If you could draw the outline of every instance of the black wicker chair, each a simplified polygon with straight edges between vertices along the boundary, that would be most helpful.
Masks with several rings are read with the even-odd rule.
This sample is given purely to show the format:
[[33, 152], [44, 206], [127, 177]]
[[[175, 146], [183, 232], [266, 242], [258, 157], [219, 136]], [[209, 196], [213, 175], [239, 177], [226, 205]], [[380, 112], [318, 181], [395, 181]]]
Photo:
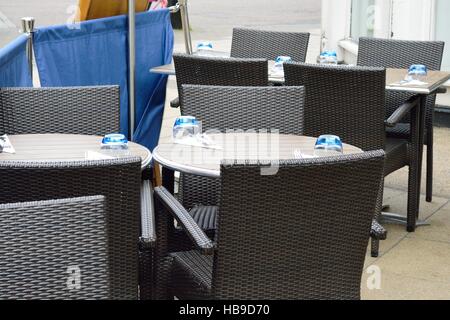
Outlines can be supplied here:
[[[118, 86], [97, 86], [93, 87], [34, 88], [0, 88], [0, 134], [46, 134], [53, 133], [68, 134], [103, 135], [120, 131], [120, 123], [119, 119], [120, 109], [120, 90]], [[153, 219], [152, 194], [148, 179], [152, 179], [144, 175], [143, 188], [146, 192], [141, 192], [141, 210], [142, 230], [139, 253], [141, 262], [140, 273], [140, 288], [141, 298], [146, 299], [151, 298], [151, 263], [152, 255], [151, 248], [154, 244], [155, 238], [150, 223]]]
[[[37, 162], [20, 162], [4, 161], [0, 162], [0, 204], [21, 202], [40, 201], [78, 197], [101, 195], [105, 196], [106, 206], [106, 225], [107, 241], [105, 250], [107, 250], [109, 259], [109, 299], [138, 299], [138, 245], [140, 233], [140, 205], [141, 160], [136, 158], [109, 160], [73, 162], [51, 162], [47, 163]], [[68, 229], [66, 224], [53, 224], [54, 229], [60, 228], [62, 232], [74, 233], [80, 228], [89, 228], [81, 224], [74, 229]], [[105, 244], [93, 242], [91, 246], [99, 246]], [[30, 228], [37, 227], [39, 225], [30, 225]], [[60, 247], [65, 245], [61, 242]], [[79, 241], [90, 241], [89, 239]]]
[[274, 60], [279, 56], [290, 56], [295, 62], [305, 62], [307, 53], [310, 35], [309, 33], [291, 32], [283, 32], [262, 30], [246, 28], [234, 28], [233, 32], [231, 50], [231, 57], [240, 58], [263, 58], [269, 60]]
[[268, 86], [268, 63], [266, 59], [246, 59], [224, 58], [206, 57], [182, 54], [174, 54], [173, 58], [174, 60], [179, 97], [171, 102], [171, 106], [177, 108], [183, 105], [183, 99], [181, 87], [186, 84], [226, 86]]
[[[201, 120], [203, 131], [216, 130], [223, 132], [227, 130], [268, 130], [275, 129], [284, 134], [294, 134], [301, 135], [303, 131], [303, 105], [304, 89], [299, 87], [245, 87], [182, 85], [182, 92], [184, 99], [182, 110], [184, 114], [194, 116]], [[218, 198], [220, 189], [220, 182], [216, 179], [184, 174], [180, 174], [178, 197], [184, 206], [189, 209], [192, 216], [212, 239], [215, 236]], [[168, 237], [165, 233], [164, 223], [156, 221], [156, 227], [158, 243], [155, 253], [155, 265], [162, 265], [155, 273], [155, 285], [156, 291], [161, 299], [167, 298], [164, 291], [168, 275], [166, 271], [167, 262], [164, 258], [168, 251], [190, 250], [192, 246], [182, 230], [171, 228]], [[169, 172], [164, 177], [165, 181], [170, 174], [173, 180], [173, 172]], [[169, 248], [163, 245], [167, 240]]]
[[[304, 115], [305, 120], [304, 127], [305, 135], [314, 136], [325, 134], [336, 134], [346, 143], [357, 146], [366, 151], [382, 149], [386, 149], [386, 157], [385, 176], [405, 166], [409, 166], [408, 219], [408, 230], [414, 230], [416, 223], [417, 203], [416, 199], [419, 193], [417, 187], [418, 171], [411, 168], [410, 156], [414, 151], [409, 145], [407, 140], [391, 139], [385, 139], [385, 112], [384, 108], [385, 90], [385, 68], [312, 65], [296, 63], [285, 64], [286, 85], [305, 85], [306, 93]], [[405, 103], [387, 121], [391, 124], [397, 123], [414, 105]], [[380, 187], [380, 194], [376, 216], [378, 220], [382, 207], [383, 183]], [[372, 256], [378, 256], [378, 239], [373, 239], [372, 244]]]
[[[182, 93], [184, 100], [182, 114], [194, 116], [202, 122], [202, 131], [215, 130], [223, 132], [227, 130], [278, 130], [282, 134], [292, 134], [299, 135], [303, 134], [303, 105], [304, 89], [300, 87], [234, 87], [212, 86], [182, 85]], [[180, 179], [179, 198], [185, 207], [191, 209], [197, 206], [217, 206], [217, 197], [220, 184], [216, 179], [212, 179], [183, 174]], [[204, 219], [203, 214], [198, 217]]]
[[211, 241], [177, 200], [163, 188], [155, 188], [157, 214], [174, 217], [201, 251], [187, 251], [170, 254], [173, 259], [170, 286], [172, 295], [184, 299], [359, 299], [361, 279], [372, 220], [382, 176], [384, 157], [384, 151], [374, 151], [357, 155], [282, 162], [277, 176], [261, 176], [261, 166], [256, 164], [236, 165], [230, 162], [222, 165], [221, 174], [222, 189], [220, 198], [217, 241]]
[[[413, 64], [423, 64], [427, 66], [429, 70], [440, 70], [443, 56], [443, 52], [445, 43], [436, 41], [410, 41], [386, 39], [368, 38], [360, 38], [359, 42], [358, 65], [365, 66], [392, 68], [408, 68]], [[432, 202], [433, 172], [433, 119], [436, 94], [428, 96], [426, 103], [426, 127], [425, 142], [427, 146], [427, 162], [426, 201]], [[390, 117], [399, 106], [412, 97], [412, 94], [399, 92], [386, 92], [386, 116]], [[393, 127], [387, 127], [387, 133], [388, 137], [403, 139], [409, 139], [410, 133], [410, 126], [406, 117], [402, 122]]]
[[119, 86], [102, 86], [100, 87], [34, 88], [0, 88], [0, 110], [2, 108], [4, 132], [8, 134], [36, 134], [51, 133], [97, 135], [103, 135], [119, 131], [119, 117], [120, 111]]
[[[103, 196], [91, 197], [0, 205], [0, 251], [2, 255], [0, 262], [0, 299], [39, 299], [43, 300], [54, 299], [60, 300], [71, 299], [112, 299], [114, 290], [111, 285], [110, 262], [112, 258], [108, 249], [107, 213], [105, 200]], [[136, 288], [129, 285], [124, 289], [128, 290], [126, 297], [135, 295]]]

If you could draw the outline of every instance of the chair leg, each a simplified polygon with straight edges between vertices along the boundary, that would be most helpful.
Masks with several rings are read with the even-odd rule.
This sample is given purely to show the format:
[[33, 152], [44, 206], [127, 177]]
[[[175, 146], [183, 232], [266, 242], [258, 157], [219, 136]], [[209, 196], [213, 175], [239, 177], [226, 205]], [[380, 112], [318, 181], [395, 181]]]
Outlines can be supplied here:
[[418, 209], [418, 203], [417, 199], [420, 195], [420, 191], [418, 188], [418, 172], [411, 166], [409, 166], [408, 188], [407, 220], [407, 232], [415, 232], [416, 226], [417, 217]]
[[371, 241], [371, 257], [376, 258], [379, 256], [379, 240], [377, 239], [372, 238]]
[[433, 126], [430, 126], [427, 131], [427, 158], [426, 179], [426, 201], [428, 202], [432, 202], [433, 184], [433, 160], [434, 158], [433, 153], [434, 133]]
[[[382, 213], [383, 204], [384, 184], [384, 177], [383, 177], [380, 184], [376, 207], [374, 218], [375, 220], [379, 221]], [[377, 239], [372, 238], [371, 241], [371, 256], [376, 259], [379, 255], [379, 240]]]

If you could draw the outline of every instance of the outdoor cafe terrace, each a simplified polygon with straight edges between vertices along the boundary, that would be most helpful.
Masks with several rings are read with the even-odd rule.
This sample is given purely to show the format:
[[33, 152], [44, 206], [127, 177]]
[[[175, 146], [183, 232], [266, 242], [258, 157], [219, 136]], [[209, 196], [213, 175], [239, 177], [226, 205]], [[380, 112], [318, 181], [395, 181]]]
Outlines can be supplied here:
[[[415, 41], [360, 37], [356, 63], [347, 63], [334, 48], [324, 48], [322, 30], [314, 26], [298, 30], [274, 30], [268, 26], [233, 27], [226, 31], [232, 36], [214, 40], [218, 30], [203, 31], [201, 41], [189, 25], [186, 0], [167, 8], [147, 8], [147, 1], [123, 1], [131, 5], [128, 16], [122, 7], [116, 14], [89, 17], [89, 11], [77, 24], [36, 27], [34, 18], [23, 18], [23, 33], [0, 51], [0, 299], [82, 299], [183, 300], [208, 299], [295, 300], [308, 299], [417, 300], [450, 300], [450, 240], [449, 127], [434, 117], [435, 97], [445, 95], [450, 73], [440, 70], [446, 43], [439, 41]], [[182, 28], [173, 30], [173, 16], [181, 13]]]

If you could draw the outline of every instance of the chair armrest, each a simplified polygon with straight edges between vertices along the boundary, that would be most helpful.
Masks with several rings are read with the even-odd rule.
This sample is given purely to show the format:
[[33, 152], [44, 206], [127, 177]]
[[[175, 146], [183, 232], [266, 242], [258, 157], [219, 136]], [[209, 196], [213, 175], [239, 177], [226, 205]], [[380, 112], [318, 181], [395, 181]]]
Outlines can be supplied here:
[[447, 88], [445, 87], [440, 87], [436, 90], [436, 94], [446, 94], [447, 92]]
[[371, 237], [378, 240], [386, 240], [387, 236], [387, 232], [384, 228], [384, 227], [379, 224], [376, 220], [373, 220], [370, 234]]
[[141, 234], [140, 243], [145, 247], [154, 247], [156, 242], [155, 219], [154, 215], [153, 194], [150, 180], [143, 180], [141, 187]]
[[163, 187], [156, 187], [154, 193], [155, 191], [155, 199], [161, 202], [165, 209], [167, 209], [170, 213], [177, 221], [182, 227], [190, 238], [195, 244], [202, 252], [203, 254], [208, 255], [214, 253], [215, 247], [213, 243], [204, 232], [197, 224], [191, 216], [187, 211], [173, 196], [168, 190]]
[[180, 106], [180, 104], [179, 97], [176, 98], [170, 102], [170, 106], [173, 108], [179, 108]]
[[419, 104], [419, 98], [415, 96], [414, 96], [395, 110], [393, 114], [385, 121], [385, 125], [389, 127], [393, 127], [399, 123], [415, 106]]

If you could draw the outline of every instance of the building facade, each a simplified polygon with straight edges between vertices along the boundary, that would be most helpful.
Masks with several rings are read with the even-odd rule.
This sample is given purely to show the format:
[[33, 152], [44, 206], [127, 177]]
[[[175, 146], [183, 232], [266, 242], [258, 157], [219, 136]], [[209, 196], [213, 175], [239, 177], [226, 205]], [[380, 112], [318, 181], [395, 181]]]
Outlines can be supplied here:
[[[442, 70], [450, 71], [450, 20], [447, 16], [450, 12], [450, 0], [322, 0], [322, 48], [338, 50], [339, 59], [349, 64], [355, 64], [357, 54], [359, 37], [374, 37], [410, 40], [438, 40], [446, 42]], [[450, 112], [450, 94], [438, 96], [438, 104], [444, 106], [444, 112]], [[450, 92], [450, 81], [446, 84]]]

